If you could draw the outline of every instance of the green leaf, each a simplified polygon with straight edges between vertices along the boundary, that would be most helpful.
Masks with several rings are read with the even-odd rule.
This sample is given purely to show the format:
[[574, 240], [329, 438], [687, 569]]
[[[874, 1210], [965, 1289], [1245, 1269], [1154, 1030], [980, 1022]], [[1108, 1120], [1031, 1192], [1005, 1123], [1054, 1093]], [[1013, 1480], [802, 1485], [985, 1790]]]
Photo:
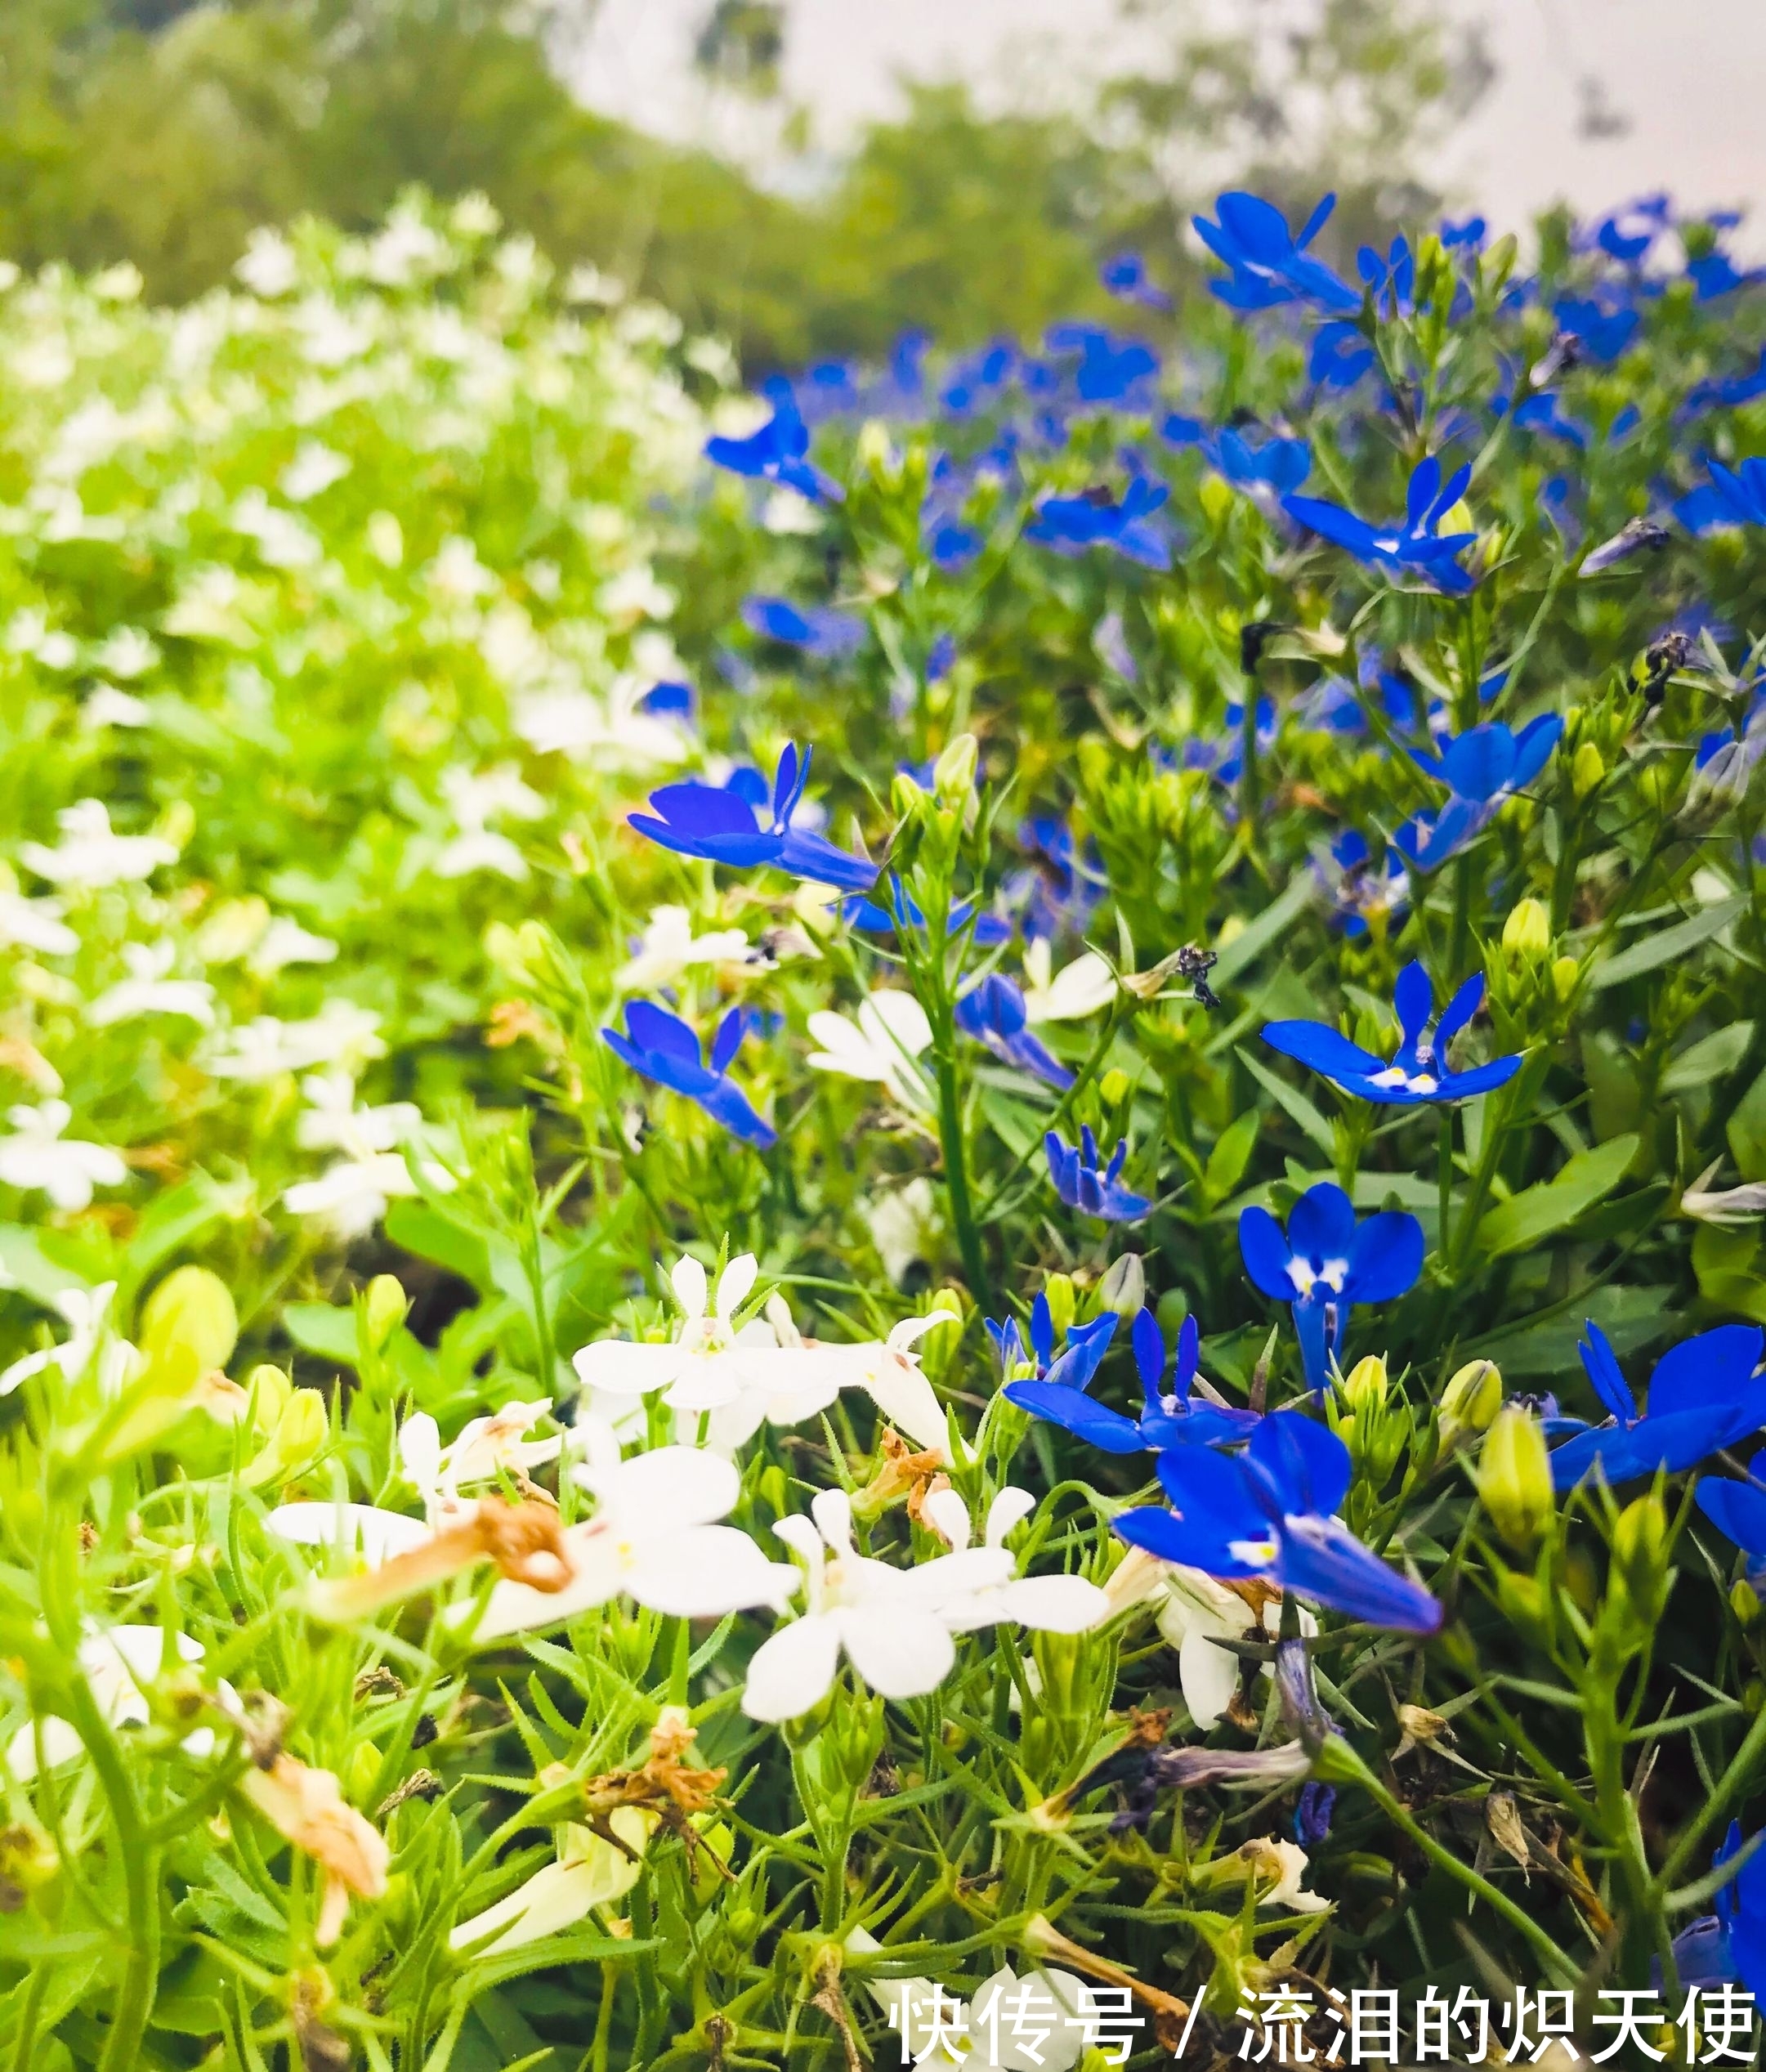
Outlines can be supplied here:
[[988, 1123], [1015, 1158], [1031, 1157], [1042, 1140], [1046, 1117], [993, 1089], [984, 1086], [980, 1095], [980, 1108]]
[[359, 1350], [355, 1318], [353, 1309], [314, 1302], [302, 1302], [286, 1305], [283, 1322], [297, 1346], [322, 1358], [354, 1367]]
[[199, 1170], [154, 1201], [145, 1210], [123, 1255], [122, 1296], [123, 1302], [171, 1255], [189, 1246], [214, 1224], [242, 1211], [248, 1189], [226, 1187]]
[[1335, 1158], [1335, 1142], [1330, 1126], [1317, 1107], [1305, 1095], [1292, 1087], [1242, 1047], [1236, 1052], [1242, 1065], [1274, 1099], [1319, 1151], [1328, 1159]]
[[1639, 1148], [1639, 1137], [1629, 1134], [1572, 1158], [1552, 1180], [1530, 1188], [1486, 1212], [1478, 1228], [1478, 1249], [1493, 1257], [1522, 1250], [1568, 1225], [1616, 1187]]
[[1668, 1307], [1673, 1290], [1664, 1287], [1605, 1287], [1591, 1290], [1585, 1301], [1534, 1324], [1525, 1324], [1476, 1341], [1476, 1350], [1494, 1360], [1509, 1379], [1543, 1377], [1579, 1370], [1577, 1347], [1586, 1319], [1598, 1324], [1621, 1358], [1657, 1340], [1679, 1327], [1682, 1320]]
[[1218, 988], [1229, 984], [1256, 960], [1317, 898], [1317, 888], [1308, 870], [1299, 870], [1274, 902], [1221, 948], [1209, 976], [1211, 983]]
[[1204, 1176], [1203, 1193], [1209, 1206], [1229, 1195], [1242, 1177], [1257, 1141], [1262, 1121], [1261, 1113], [1253, 1108], [1239, 1116], [1219, 1136], [1209, 1152]]
[[0, 1273], [4, 1282], [46, 1307], [52, 1306], [54, 1297], [66, 1290], [88, 1287], [98, 1276], [83, 1274], [52, 1255], [44, 1240], [56, 1235], [15, 1225], [0, 1225]]
[[1652, 934], [1598, 966], [1589, 981], [1590, 990], [1600, 991], [1618, 985], [1672, 962], [1720, 933], [1741, 915], [1748, 903], [1745, 896], [1737, 896], [1711, 906], [1674, 926]]
[[1661, 1076], [1661, 1091], [1671, 1094], [1690, 1090], [1732, 1072], [1744, 1058], [1753, 1039], [1755, 1023], [1746, 1019], [1724, 1027], [1701, 1039], [1671, 1061]]

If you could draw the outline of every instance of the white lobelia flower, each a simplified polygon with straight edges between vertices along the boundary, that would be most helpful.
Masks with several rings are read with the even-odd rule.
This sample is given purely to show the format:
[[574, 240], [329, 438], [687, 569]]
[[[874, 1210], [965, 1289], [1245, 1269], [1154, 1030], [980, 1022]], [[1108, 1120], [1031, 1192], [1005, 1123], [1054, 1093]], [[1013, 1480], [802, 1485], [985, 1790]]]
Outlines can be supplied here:
[[151, 724], [151, 707], [138, 696], [108, 683], [100, 682], [83, 699], [79, 714], [83, 727], [94, 731], [109, 727], [140, 728]]
[[578, 1824], [566, 1824], [558, 1831], [558, 1860], [543, 1867], [499, 1901], [457, 1925], [449, 1935], [449, 1948], [476, 1957], [500, 1956], [575, 1926], [597, 1908], [615, 1903], [634, 1888], [642, 1872], [642, 1855], [659, 1817], [647, 1808], [622, 1805], [609, 1815], [608, 1824], [617, 1844]]
[[1272, 1836], [1250, 1840], [1227, 1855], [1214, 1858], [1198, 1875], [1198, 1882], [1209, 1888], [1240, 1883], [1254, 1886], [1259, 1906], [1272, 1906], [1289, 1913], [1311, 1913], [1330, 1912], [1332, 1902], [1303, 1888], [1310, 1863], [1305, 1850], [1292, 1841]]
[[[971, 1631], [996, 1622], [1013, 1622], [1041, 1631], [1071, 1634], [1088, 1631], [1108, 1618], [1111, 1608], [1103, 1590], [1081, 1577], [1063, 1573], [1021, 1577], [1008, 1573], [1004, 1581], [985, 1583], [945, 1613], [953, 1631]], [[1002, 1551], [1006, 1537], [1035, 1509], [1036, 1499], [1026, 1490], [1010, 1486], [999, 1490], [990, 1506], [985, 1527], [985, 1544], [988, 1550]], [[971, 1526], [968, 1508], [954, 1488], [931, 1490], [924, 1500], [925, 1514], [944, 1538], [959, 1554], [970, 1546]]]
[[42, 955], [64, 956], [75, 954], [80, 947], [80, 938], [61, 918], [64, 910], [60, 902], [51, 897], [30, 899], [14, 891], [0, 890], [0, 946], [24, 948]]
[[[1259, 1631], [1272, 1641], [1280, 1636], [1280, 1597], [1254, 1586], [1252, 1595], [1265, 1600], [1254, 1610], [1250, 1599], [1195, 1568], [1165, 1561], [1135, 1548], [1110, 1577], [1104, 1593], [1112, 1614], [1142, 1604], [1151, 1604], [1161, 1636], [1178, 1651], [1180, 1687], [1196, 1729], [1205, 1733], [1216, 1725], [1231, 1703], [1241, 1677], [1241, 1658], [1217, 1642], [1241, 1640]], [[1317, 1631], [1316, 1615], [1303, 1607], [1299, 1614], [1303, 1634]]]
[[873, 991], [861, 1005], [854, 1019], [827, 1009], [811, 1014], [808, 1018], [808, 1032], [821, 1047], [807, 1060], [813, 1068], [848, 1077], [880, 1083], [904, 1106], [925, 1108], [930, 1098], [917, 1060], [932, 1043], [932, 1032], [923, 1009], [914, 995], [896, 988]]
[[275, 916], [248, 957], [248, 968], [254, 977], [270, 978], [287, 966], [297, 963], [322, 964], [334, 961], [338, 953], [338, 942], [308, 930], [288, 917]]
[[[1068, 1971], [1051, 1968], [1020, 1975], [1004, 1967], [981, 1984], [971, 2002], [963, 2003], [925, 1976], [864, 1981], [865, 1988], [901, 2040], [902, 2060], [941, 2072], [1071, 2072], [1084, 2055], [1099, 2020], [1089, 1985]], [[861, 1958], [883, 1948], [865, 1931], [855, 1929], [846, 1938], [846, 1949]]]
[[1719, 1170], [1721, 1161], [1712, 1163], [1683, 1190], [1679, 1206], [1682, 1214], [1692, 1219], [1719, 1225], [1741, 1225], [1766, 1214], [1766, 1183], [1743, 1183], [1730, 1188], [1712, 1191], [1710, 1185]]
[[[29, 1376], [54, 1367], [67, 1383], [76, 1381], [83, 1376], [104, 1338], [108, 1310], [118, 1283], [112, 1280], [91, 1288], [71, 1287], [58, 1291], [51, 1303], [69, 1329], [68, 1339], [25, 1356], [0, 1372], [0, 1397], [11, 1394]], [[133, 1349], [123, 1340], [111, 1341], [123, 1357], [113, 1362], [118, 1369], [132, 1362]]]
[[544, 815], [546, 801], [508, 765], [476, 774], [461, 765], [443, 772], [440, 784], [459, 831], [438, 854], [433, 868], [440, 877], [454, 878], [487, 870], [519, 883], [529, 875], [528, 863], [512, 839], [490, 828], [490, 819], [501, 816], [529, 822]]
[[[852, 1542], [851, 1501], [844, 1490], [823, 1490], [811, 1501], [811, 1520], [798, 1516], [783, 1518], [773, 1529], [807, 1564], [808, 1586], [807, 1612], [771, 1635], [751, 1660], [742, 1706], [749, 1716], [770, 1722], [794, 1718], [816, 1705], [833, 1684], [843, 1652], [864, 1682], [884, 1698], [902, 1699], [935, 1689], [955, 1664], [955, 1633], [973, 1631], [1001, 1618], [1039, 1624], [1044, 1603], [1008, 1599], [1016, 1564], [1003, 1546], [963, 1546], [911, 1569], [900, 1569], [857, 1553]], [[1084, 1606], [1069, 1592], [1054, 1607], [1061, 1630], [1090, 1624], [1106, 1613], [1102, 1592], [1095, 1592], [1096, 1604]], [[1023, 1515], [1022, 1506], [1008, 1506], [1002, 1515], [1010, 1524]]]
[[1095, 951], [1085, 951], [1057, 973], [1051, 973], [1051, 951], [1047, 938], [1038, 938], [1027, 946], [1024, 959], [1024, 998], [1027, 1019], [1031, 1023], [1085, 1019], [1112, 1004], [1117, 991], [1116, 981], [1106, 960]]
[[205, 1028], [212, 1027], [215, 1015], [213, 988], [206, 981], [172, 978], [169, 975], [176, 960], [176, 946], [168, 939], [153, 945], [124, 944], [122, 955], [131, 975], [108, 988], [87, 1005], [85, 1018], [90, 1026], [101, 1027], [149, 1015], [161, 1014], [188, 1019]]
[[[412, 1197], [421, 1190], [405, 1155], [396, 1151], [342, 1157], [315, 1179], [295, 1184], [284, 1191], [283, 1203], [291, 1214], [319, 1219], [338, 1238], [345, 1242], [365, 1234], [383, 1219], [391, 1200]], [[449, 1180], [443, 1169], [426, 1162], [426, 1175], [439, 1186]]]
[[311, 1074], [302, 1084], [308, 1104], [296, 1122], [296, 1140], [303, 1149], [338, 1149], [359, 1159], [392, 1150], [412, 1138], [422, 1126], [422, 1111], [413, 1103], [357, 1105], [354, 1079], [346, 1070]]
[[728, 1261], [720, 1278], [713, 1306], [704, 1265], [689, 1255], [677, 1261], [669, 1278], [684, 1318], [678, 1336], [668, 1345], [605, 1339], [579, 1349], [572, 1363], [585, 1389], [616, 1397], [634, 1398], [665, 1389], [664, 1402], [678, 1413], [716, 1412], [758, 1394], [762, 1400], [825, 1392], [822, 1403], [831, 1401], [839, 1380], [829, 1383], [831, 1348], [780, 1345], [775, 1334], [738, 1334], [733, 1318], [758, 1277], [754, 1255], [744, 1253]]
[[371, 1505], [304, 1500], [277, 1506], [266, 1515], [266, 1524], [275, 1535], [293, 1544], [358, 1554], [369, 1568], [377, 1568], [426, 1543], [434, 1534], [429, 1521]]
[[740, 1498], [741, 1480], [734, 1465], [718, 1455], [691, 1447], [667, 1445], [621, 1460], [618, 1439], [606, 1425], [590, 1420], [580, 1430], [588, 1460], [575, 1471], [575, 1479], [597, 1501], [593, 1517], [566, 1528], [561, 1537], [570, 1578], [556, 1591], [507, 1579], [495, 1585], [475, 1637], [485, 1641], [558, 1622], [624, 1594], [653, 1611], [681, 1618], [720, 1618], [736, 1610], [766, 1606], [778, 1610], [800, 1585], [795, 1568], [769, 1560], [747, 1533], [720, 1523]]
[[768, 961], [739, 928], [716, 930], [695, 937], [688, 908], [666, 904], [653, 910], [633, 956], [615, 973], [615, 984], [619, 991], [651, 993], [676, 984], [689, 969], [728, 964], [764, 966]]
[[936, 1309], [925, 1314], [906, 1318], [893, 1327], [886, 1340], [825, 1347], [835, 1361], [838, 1386], [861, 1386], [871, 1397], [885, 1419], [925, 1451], [947, 1455], [950, 1442], [947, 1413], [921, 1368], [917, 1342], [934, 1327], [961, 1321], [950, 1310]]
[[90, 890], [146, 879], [157, 869], [177, 859], [176, 846], [155, 836], [125, 836], [112, 830], [107, 807], [97, 799], [87, 799], [61, 810], [56, 817], [61, 838], [53, 848], [32, 841], [20, 844], [20, 857], [36, 875], [57, 885]]
[[557, 1459], [565, 1443], [561, 1432], [532, 1439], [526, 1436], [536, 1423], [552, 1414], [549, 1399], [507, 1403], [496, 1412], [470, 1421], [447, 1446], [441, 1445], [436, 1421], [427, 1412], [415, 1412], [399, 1427], [398, 1448], [403, 1474], [423, 1497], [432, 1523], [458, 1507], [461, 1490], [478, 1484], [496, 1481], [505, 1472], [521, 1482], [530, 1468]]
[[350, 1071], [384, 1054], [385, 1045], [378, 1034], [381, 1017], [375, 1012], [342, 999], [329, 1000], [318, 1017], [285, 1023], [272, 1016], [262, 1016], [230, 1032], [227, 1045], [211, 1058], [207, 1067], [214, 1076], [253, 1083], [325, 1064], [340, 1065]]
[[121, 1186], [127, 1178], [127, 1166], [117, 1150], [88, 1141], [63, 1136], [72, 1113], [67, 1102], [56, 1099], [34, 1106], [20, 1105], [7, 1109], [7, 1119], [16, 1134], [0, 1139], [0, 1180], [20, 1189], [43, 1191], [59, 1210], [79, 1211], [89, 1206], [95, 1187]]
[[[127, 1624], [88, 1631], [78, 1644], [77, 1660], [101, 1716], [113, 1726], [141, 1725], [149, 1722], [152, 1712], [145, 1689], [160, 1676], [167, 1636], [158, 1625]], [[15, 1779], [27, 1783], [38, 1774], [39, 1743], [44, 1762], [54, 1768], [82, 1754], [84, 1744], [73, 1725], [56, 1716], [47, 1716], [19, 1729], [7, 1749], [7, 1764]], [[200, 1760], [213, 1751], [214, 1734], [208, 1728], [199, 1728], [181, 1743], [184, 1752]], [[186, 1634], [175, 1637], [175, 1658], [186, 1667], [200, 1663], [205, 1654], [202, 1645]], [[220, 1690], [230, 1699], [233, 1694], [224, 1683]]]

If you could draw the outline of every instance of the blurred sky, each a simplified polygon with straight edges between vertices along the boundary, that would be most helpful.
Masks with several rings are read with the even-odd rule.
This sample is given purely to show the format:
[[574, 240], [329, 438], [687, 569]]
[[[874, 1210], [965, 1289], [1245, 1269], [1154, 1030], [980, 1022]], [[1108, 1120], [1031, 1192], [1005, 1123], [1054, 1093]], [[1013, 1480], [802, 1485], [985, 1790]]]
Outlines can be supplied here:
[[[1685, 205], [1746, 203], [1755, 213], [1747, 244], [1766, 248], [1766, 0], [1453, 0], [1458, 12], [1485, 23], [1500, 76], [1432, 171], [1462, 199], [1482, 208], [1498, 229], [1520, 226], [1536, 208], [1561, 197], [1589, 212], [1665, 186]], [[1015, 72], [1035, 87], [1098, 67], [1130, 47], [1114, 0], [790, 0], [787, 91], [816, 110], [817, 142], [835, 149], [856, 119], [889, 109], [896, 72], [996, 81]], [[720, 141], [687, 65], [692, 28], [707, 12], [708, 0], [604, 0], [579, 78], [587, 100], [670, 134]]]

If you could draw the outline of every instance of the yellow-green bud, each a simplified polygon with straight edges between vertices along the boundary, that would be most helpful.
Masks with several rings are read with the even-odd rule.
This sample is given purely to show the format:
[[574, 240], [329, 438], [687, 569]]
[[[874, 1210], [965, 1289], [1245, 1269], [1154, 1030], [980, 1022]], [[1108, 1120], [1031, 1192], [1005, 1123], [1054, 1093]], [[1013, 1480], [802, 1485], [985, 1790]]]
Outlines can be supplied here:
[[1146, 1293], [1146, 1276], [1140, 1255], [1127, 1252], [1111, 1264], [1098, 1287], [1098, 1300], [1100, 1311], [1113, 1311], [1123, 1318], [1131, 1318], [1144, 1306]]
[[973, 790], [978, 760], [978, 745], [975, 735], [965, 732], [956, 736], [944, 747], [935, 763], [933, 775], [935, 792], [941, 806], [961, 808], [966, 805]]
[[1112, 1067], [1103, 1075], [1099, 1083], [1099, 1094], [1107, 1106], [1115, 1107], [1122, 1102], [1128, 1094], [1130, 1084], [1127, 1073], [1120, 1067]]
[[404, 1320], [409, 1309], [409, 1300], [397, 1278], [387, 1273], [373, 1277], [364, 1293], [364, 1309], [369, 1343], [377, 1352]]
[[279, 1486], [301, 1471], [326, 1443], [329, 1430], [326, 1402], [319, 1390], [304, 1388], [293, 1390], [270, 1437], [251, 1461], [241, 1470], [239, 1479], [247, 1488]]
[[1477, 1480], [1480, 1497], [1500, 1537], [1516, 1553], [1528, 1554], [1542, 1537], [1554, 1510], [1552, 1474], [1544, 1435], [1538, 1421], [1526, 1411], [1510, 1406], [1497, 1414], [1485, 1438]]
[[1342, 1394], [1352, 1409], [1359, 1412], [1382, 1407], [1387, 1398], [1388, 1385], [1386, 1363], [1383, 1356], [1367, 1355], [1357, 1363], [1342, 1383]]
[[252, 1401], [253, 1425], [258, 1432], [266, 1436], [275, 1431], [293, 1391], [290, 1378], [279, 1367], [266, 1363], [253, 1367], [244, 1385]]
[[1585, 741], [1578, 746], [1572, 760], [1572, 791], [1576, 799], [1581, 800], [1599, 785], [1606, 774], [1605, 762], [1598, 749], [1593, 741]]
[[1760, 1599], [1749, 1581], [1745, 1577], [1737, 1581], [1730, 1592], [1729, 1602], [1737, 1621], [1744, 1628], [1752, 1624], [1760, 1611]]
[[1205, 515], [1212, 524], [1218, 526], [1234, 505], [1234, 494], [1230, 486], [1219, 476], [1210, 472], [1204, 477], [1198, 490], [1198, 499]]
[[912, 820], [917, 817], [926, 804], [928, 795], [911, 774], [905, 771], [898, 771], [894, 776], [892, 785], [892, 805], [897, 817], [904, 820]]
[[1462, 1366], [1448, 1381], [1441, 1403], [1442, 1424], [1473, 1432], [1487, 1430], [1502, 1405], [1503, 1381], [1496, 1363], [1487, 1359], [1475, 1359]]
[[1503, 930], [1502, 943], [1504, 951], [1513, 957], [1531, 959], [1548, 955], [1551, 947], [1551, 933], [1547, 911], [1539, 901], [1528, 897], [1517, 904], [1508, 917]]
[[190, 1387], [203, 1376], [224, 1366], [237, 1340], [238, 1319], [233, 1300], [225, 1284], [208, 1269], [190, 1265], [178, 1269], [157, 1286], [144, 1306], [137, 1341], [157, 1385], [181, 1390]]
[[1645, 1619], [1652, 1621], [1657, 1614], [1666, 1568], [1668, 1523], [1665, 1508], [1659, 1497], [1651, 1492], [1634, 1500], [1621, 1511], [1615, 1524], [1612, 1547], [1613, 1560], [1633, 1604]]
[[1567, 1003], [1573, 996], [1579, 979], [1580, 966], [1576, 957], [1566, 955], [1557, 959], [1552, 965], [1551, 973], [1554, 989], [1560, 1002]]
[[1063, 1335], [1071, 1326], [1076, 1313], [1076, 1291], [1071, 1278], [1062, 1272], [1047, 1276], [1044, 1291], [1057, 1336]]

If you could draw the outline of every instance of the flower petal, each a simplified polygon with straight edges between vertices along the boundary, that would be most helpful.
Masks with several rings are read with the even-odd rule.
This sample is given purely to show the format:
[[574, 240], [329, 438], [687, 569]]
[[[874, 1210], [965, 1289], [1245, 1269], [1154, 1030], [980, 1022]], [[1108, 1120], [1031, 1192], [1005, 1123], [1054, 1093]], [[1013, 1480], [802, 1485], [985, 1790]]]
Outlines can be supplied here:
[[776, 1723], [798, 1716], [817, 1704], [832, 1685], [838, 1666], [840, 1635], [837, 1620], [831, 1615], [810, 1615], [779, 1628], [758, 1648], [750, 1663], [742, 1701], [742, 1710], [752, 1719]]

